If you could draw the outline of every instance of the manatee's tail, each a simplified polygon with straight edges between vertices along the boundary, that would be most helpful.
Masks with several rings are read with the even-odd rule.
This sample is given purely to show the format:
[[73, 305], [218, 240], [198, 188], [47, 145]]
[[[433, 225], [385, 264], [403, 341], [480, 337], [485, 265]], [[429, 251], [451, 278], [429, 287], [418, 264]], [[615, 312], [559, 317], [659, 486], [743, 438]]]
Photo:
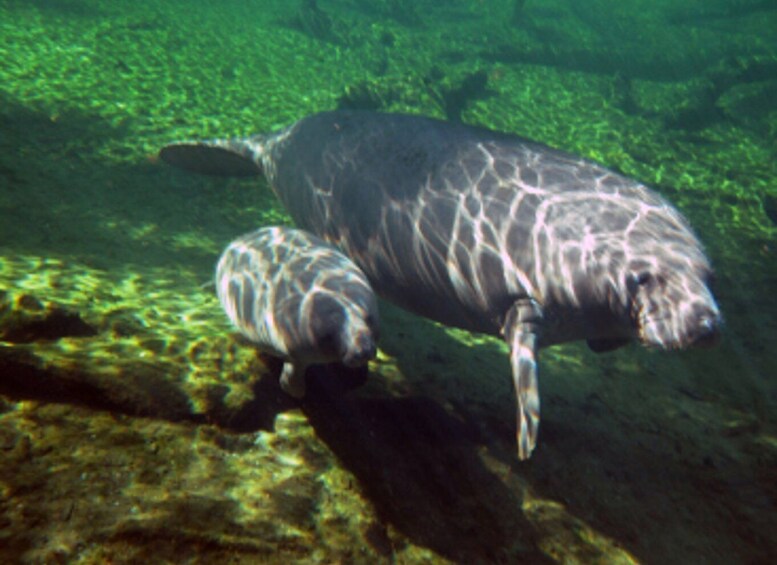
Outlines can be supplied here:
[[197, 173], [220, 176], [239, 176], [243, 177], [261, 175], [264, 171], [261, 163], [262, 147], [261, 140], [257, 138], [240, 139], [184, 142], [167, 145], [161, 150], [159, 155], [162, 160], [170, 165]]

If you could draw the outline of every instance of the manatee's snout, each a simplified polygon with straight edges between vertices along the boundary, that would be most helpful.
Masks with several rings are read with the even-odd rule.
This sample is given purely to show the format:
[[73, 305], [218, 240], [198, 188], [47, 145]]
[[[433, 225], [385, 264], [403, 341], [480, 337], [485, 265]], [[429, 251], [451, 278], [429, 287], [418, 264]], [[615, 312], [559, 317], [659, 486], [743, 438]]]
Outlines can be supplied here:
[[365, 279], [364, 284], [351, 287], [348, 296], [349, 300], [346, 306], [346, 316], [349, 322], [342, 325], [343, 329], [340, 338], [340, 361], [346, 366], [351, 368], [362, 367], [377, 355], [377, 343], [379, 336], [379, 318], [376, 299]]
[[702, 305], [695, 305], [693, 309], [692, 318], [688, 325], [688, 344], [695, 347], [711, 347], [717, 345], [721, 338], [721, 332], [723, 323], [722, 318], [718, 310]]
[[364, 366], [372, 359], [376, 356], [377, 348], [372, 332], [366, 328], [365, 330], [352, 335], [350, 341], [347, 345], [347, 350], [342, 357], [343, 364], [352, 368]]

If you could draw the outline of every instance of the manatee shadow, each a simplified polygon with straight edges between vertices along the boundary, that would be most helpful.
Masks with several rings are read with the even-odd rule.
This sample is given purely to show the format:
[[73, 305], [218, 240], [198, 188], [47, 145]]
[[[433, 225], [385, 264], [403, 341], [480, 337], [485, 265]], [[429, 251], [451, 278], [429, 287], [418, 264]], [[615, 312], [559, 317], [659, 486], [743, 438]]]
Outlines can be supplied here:
[[265, 357], [268, 371], [262, 373], [252, 386], [253, 398], [249, 401], [243, 403], [236, 408], [228, 405], [226, 399], [230, 391], [230, 387], [226, 385], [212, 387], [207, 391], [206, 412], [209, 421], [222, 429], [238, 434], [255, 432], [259, 430], [273, 431], [277, 415], [297, 407], [299, 402], [282, 391], [278, 382], [282, 364], [281, 360]]
[[[777, 525], [777, 498], [773, 478], [768, 478], [760, 469], [764, 461], [777, 461], [777, 449], [758, 453], [756, 465], [749, 458], [730, 459], [727, 453], [704, 449], [702, 440], [690, 437], [685, 441], [677, 440], [679, 429], [658, 436], [625, 426], [616, 418], [597, 415], [589, 402], [585, 406], [562, 409], [544, 421], [543, 440], [549, 440], [554, 448], [536, 456], [530, 469], [529, 482], [543, 498], [562, 501], [571, 514], [581, 518], [591, 527], [615, 540], [640, 562], [735, 562], [770, 563], [777, 549], [772, 533]], [[580, 420], [587, 420], [586, 425], [579, 425]]]
[[[508, 354], [496, 341], [483, 342], [476, 345], [465, 345], [447, 333], [446, 329], [431, 321], [408, 312], [399, 307], [381, 300], [380, 305], [382, 327], [379, 348], [392, 356], [401, 373], [411, 385], [438, 373], [455, 373], [475, 385], [479, 379], [502, 383], [507, 399], [492, 399], [504, 405], [505, 411], [497, 413], [490, 410], [487, 414], [477, 414], [479, 408], [456, 406], [456, 415], [477, 420], [488, 419], [491, 425], [481, 427], [481, 433], [489, 433], [488, 441], [497, 440], [508, 446], [514, 446], [515, 440], [512, 383]], [[447, 399], [450, 403], [456, 403], [455, 397], [462, 397], [462, 390], [458, 392], [456, 382], [446, 382], [445, 378], [440, 378], [436, 380], [440, 393], [452, 392]], [[408, 355], [408, 346], [416, 351], [413, 355]]]
[[483, 442], [476, 426], [449, 415], [439, 404], [426, 397], [390, 398], [360, 398], [354, 395], [344, 396], [336, 380], [313, 374], [308, 381], [309, 391], [302, 403], [303, 411], [318, 434], [348, 470], [356, 476], [364, 493], [374, 505], [383, 523], [390, 524], [416, 543], [456, 562], [504, 562], [517, 559], [523, 562], [550, 562], [536, 546], [533, 527], [522, 514], [520, 497], [505, 486], [501, 479], [485, 467], [478, 454]]
[[[269, 208], [273, 218], [279, 216], [274, 198], [268, 190], [245, 190], [265, 186], [255, 181], [214, 179], [180, 172], [156, 161], [156, 155], [139, 155], [132, 165], [109, 157], [103, 147], [123, 145], [118, 151], [133, 152], [131, 117], [118, 127], [101, 117], [70, 108], [63, 109], [61, 115], [32, 109], [0, 94], [0, 182], [4, 187], [4, 197], [0, 205], [0, 240], [9, 255], [56, 257], [108, 271], [136, 266], [139, 272], [155, 268], [168, 269], [176, 265], [203, 273], [203, 281], [209, 279], [218, 254], [212, 243], [219, 247], [241, 233], [262, 224]], [[237, 185], [241, 190], [228, 190]]]
[[[509, 523], [520, 523], [520, 489], [490, 474], [476, 454], [486, 445], [490, 456], [512, 467], [540, 499], [562, 506], [569, 522], [563, 525], [563, 536], [576, 532], [576, 520], [640, 560], [672, 562], [682, 544], [686, 560], [696, 551], [709, 557], [718, 553], [730, 561], [743, 557], [757, 561], [775, 548], [767, 533], [770, 523], [777, 525], [777, 497], [758, 467], [777, 454], [760, 451], [756, 462], [737, 463], [722, 453], [699, 451], [704, 432], [702, 426], [687, 427], [688, 420], [666, 415], [693, 409], [680, 401], [665, 408], [667, 412], [640, 413], [639, 386], [629, 377], [650, 378], [653, 371], [661, 372], [670, 396], [683, 381], [672, 375], [683, 353], [654, 357], [655, 368], [626, 375], [616, 373], [608, 360], [615, 356], [644, 356], [648, 353], [633, 349], [595, 357], [580, 345], [577, 354], [583, 363], [596, 362], [602, 382], [581, 388], [574, 375], [564, 375], [541, 363], [542, 418], [538, 448], [529, 462], [517, 462], [514, 450], [514, 420], [509, 403], [467, 404], [460, 392], [439, 378], [441, 395], [453, 406], [444, 408], [426, 397], [371, 399], [310, 399], [303, 408], [321, 437], [359, 479], [384, 518], [418, 542], [454, 560], [492, 559], [509, 536]], [[411, 381], [438, 370], [439, 357], [462, 348], [443, 328], [406, 314], [389, 312], [381, 348], [394, 355], [402, 372]], [[458, 357], [458, 373], [465, 374], [471, 366], [472, 378], [482, 377], [481, 362], [505, 354], [490, 345], [475, 345], [464, 352], [471, 363]], [[408, 359], [407, 345], [428, 349], [428, 366]], [[495, 552], [467, 543], [467, 528]], [[509, 381], [509, 367], [505, 361], [504, 374], [491, 376]], [[538, 534], [560, 535], [538, 524]], [[466, 523], [467, 516], [478, 515], [477, 524]], [[438, 529], [425, 524], [423, 516], [431, 519]], [[686, 352], [685, 357], [706, 355], [702, 352]], [[604, 544], [600, 557], [605, 558], [610, 550]], [[593, 540], [586, 547], [593, 551], [599, 541]], [[696, 365], [681, 370], [699, 371]], [[726, 526], [735, 515], [734, 526]]]

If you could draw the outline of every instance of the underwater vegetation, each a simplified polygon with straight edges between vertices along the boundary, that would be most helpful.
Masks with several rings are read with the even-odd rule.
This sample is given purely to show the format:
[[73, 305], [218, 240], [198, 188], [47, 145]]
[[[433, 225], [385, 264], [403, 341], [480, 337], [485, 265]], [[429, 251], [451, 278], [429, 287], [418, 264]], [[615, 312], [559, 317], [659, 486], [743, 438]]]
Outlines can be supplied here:
[[[774, 106], [777, 12], [769, 1], [630, 1], [617, 4], [600, 0], [402, 2], [342, 0], [299, 1], [251, 0], [108, 3], [95, 0], [3, 1], [0, 8], [0, 561], [10, 563], [136, 561], [426, 563], [471, 562], [770, 562], [777, 553], [777, 432], [775, 428], [777, 303], [777, 111]], [[666, 355], [630, 348], [598, 356], [575, 344], [546, 350], [541, 361], [543, 414], [540, 446], [528, 464], [516, 461], [512, 395], [505, 347], [494, 339], [437, 325], [381, 303], [381, 341], [367, 379], [328, 364], [308, 371], [306, 398], [298, 402], [281, 392], [278, 361], [261, 356], [229, 326], [211, 283], [219, 253], [237, 236], [266, 225], [292, 225], [265, 184], [182, 175], [156, 162], [157, 149], [172, 141], [269, 131], [310, 114], [340, 107], [422, 114], [507, 131], [599, 161], [653, 187], [686, 214], [711, 258], [726, 325], [719, 348]]]

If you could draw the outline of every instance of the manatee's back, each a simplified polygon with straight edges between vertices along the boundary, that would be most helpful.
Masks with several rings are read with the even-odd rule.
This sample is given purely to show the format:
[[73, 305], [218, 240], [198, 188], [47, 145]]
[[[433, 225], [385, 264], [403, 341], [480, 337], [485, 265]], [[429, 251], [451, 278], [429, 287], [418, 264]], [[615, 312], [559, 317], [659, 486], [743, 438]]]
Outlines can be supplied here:
[[538, 260], [534, 239], [539, 230], [540, 207], [553, 200], [559, 212], [567, 199], [577, 211], [585, 209], [588, 221], [597, 215], [597, 208], [607, 207], [606, 198], [597, 203], [591, 195], [621, 190], [626, 198], [647, 198], [638, 184], [583, 159], [519, 137], [464, 125], [411, 116], [348, 111], [318, 114], [301, 120], [267, 146], [267, 171], [279, 197], [298, 224], [341, 246], [365, 271], [378, 292], [409, 309], [443, 323], [491, 333], [499, 332], [499, 320], [515, 300], [530, 295], [538, 299], [555, 299], [542, 270], [552, 266]]
[[269, 149], [271, 165], [270, 181], [279, 188], [278, 195], [297, 223], [317, 233], [324, 233], [332, 219], [340, 219], [338, 230], [346, 229], [354, 243], [366, 241], [378, 232], [383, 208], [392, 203], [406, 208], [413, 207], [427, 177], [435, 175], [442, 164], [454, 157], [461, 144], [460, 137], [471, 130], [463, 126], [456, 136], [451, 137], [451, 124], [410, 116], [353, 111], [336, 111], [317, 114], [303, 119], [292, 126], [287, 134], [280, 133]]
[[[470, 189], [485, 167], [478, 145], [487, 139], [515, 145], [522, 143], [519, 138], [457, 124], [410, 116], [347, 111], [318, 114], [304, 119], [267, 146], [265, 169], [276, 192], [297, 224], [340, 246], [367, 274], [376, 290], [387, 298], [411, 310], [446, 324], [492, 333], [498, 330], [482, 310], [504, 311], [513, 300], [500, 280], [481, 293], [488, 304], [477, 298], [463, 297], [458, 305], [452, 303], [459, 294], [451, 277], [448, 258], [451, 253], [468, 253], [480, 244], [475, 238], [464, 243], [455, 232], [463, 192]], [[511, 186], [495, 198], [506, 215], [515, 187]], [[498, 190], [498, 179], [492, 174], [489, 187], [480, 179], [482, 190]], [[472, 273], [461, 273], [465, 279], [471, 279]]]

